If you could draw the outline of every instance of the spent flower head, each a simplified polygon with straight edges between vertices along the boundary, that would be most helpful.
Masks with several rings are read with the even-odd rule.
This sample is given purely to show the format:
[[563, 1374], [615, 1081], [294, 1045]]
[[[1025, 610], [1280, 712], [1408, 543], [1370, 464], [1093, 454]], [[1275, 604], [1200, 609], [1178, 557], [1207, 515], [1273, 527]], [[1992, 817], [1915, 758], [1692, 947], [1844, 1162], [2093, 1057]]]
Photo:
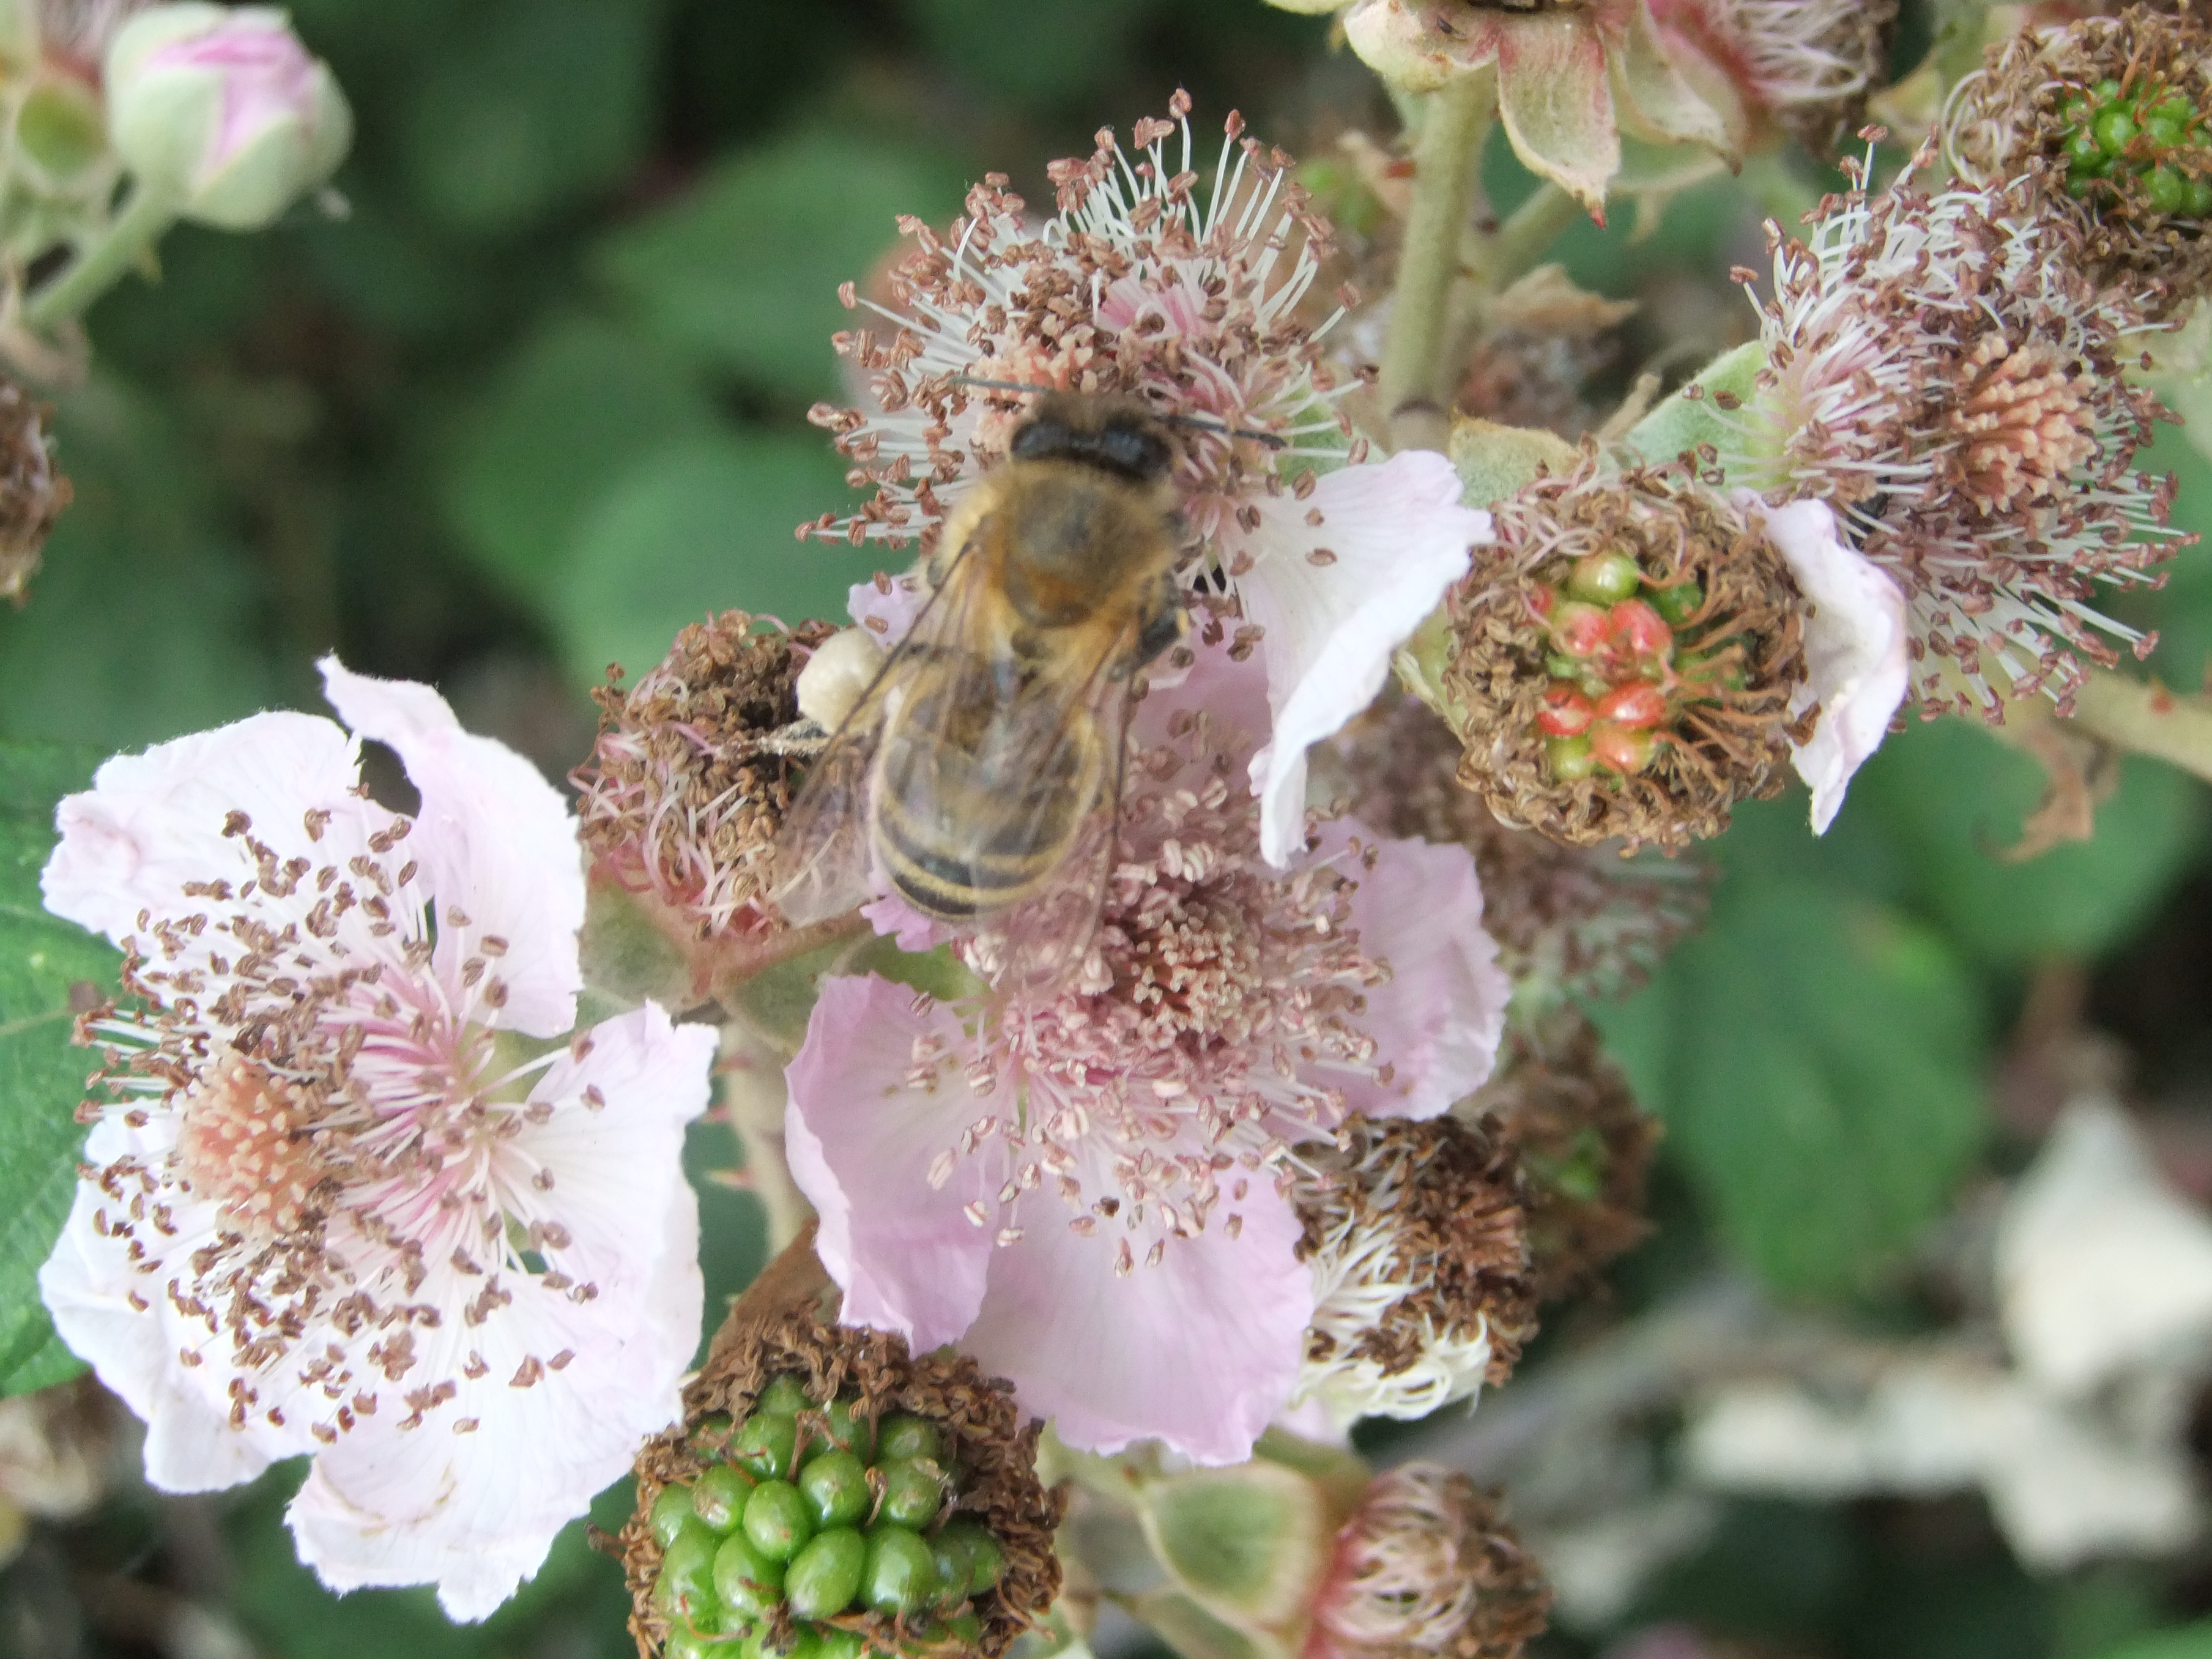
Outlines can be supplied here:
[[[954, 1341], [1015, 1385], [1072, 1446], [1110, 1451], [1149, 1437], [1204, 1463], [1239, 1462], [1297, 1381], [1316, 1298], [1291, 1191], [1294, 1145], [1334, 1135], [1349, 1115], [1433, 1117], [1487, 1075], [1506, 999], [1471, 863], [1462, 851], [1379, 839], [1346, 820], [1322, 825], [1295, 868], [1277, 872], [1261, 857], [1261, 809], [1244, 781], [1265, 693], [1257, 669], [1206, 647], [1180, 687], [1152, 690], [1135, 711], [1115, 853], [1094, 944], [1079, 975], [1053, 991], [1004, 990], [945, 1003], [875, 977], [827, 980], [790, 1077], [787, 1137], [795, 1178], [821, 1215], [820, 1255], [844, 1292], [843, 1319], [902, 1334], [918, 1348]], [[988, 936], [952, 947], [970, 966], [989, 969]]]
[[2090, 662], [2113, 663], [2117, 639], [2146, 654], [2152, 642], [2092, 608], [2098, 585], [2145, 582], [2152, 568], [2192, 540], [2166, 524], [2174, 484], [2136, 470], [2135, 458], [2165, 412], [2153, 395], [2127, 380], [2128, 357], [2154, 325], [2085, 273], [2076, 233], [2056, 218], [2021, 215], [2000, 193], [1971, 188], [1923, 193], [1904, 180], [1875, 195], [1861, 186], [1826, 201], [1807, 241], [1784, 241], [1773, 228], [1775, 294], [1759, 308], [1768, 362], [1744, 414], [1744, 453], [1728, 456], [1728, 476], [1777, 500], [1795, 495], [1828, 502], [1864, 556], [1895, 580], [1906, 599], [1914, 693], [1927, 708], [1980, 708], [1998, 718], [2003, 690], [2043, 691], [2067, 710]]
[[1317, 1403], [1340, 1431], [1366, 1415], [1415, 1419], [1506, 1378], [1534, 1328], [1534, 1297], [1517, 1191], [1518, 1164], [1502, 1144], [1448, 1117], [1422, 1121], [1355, 1117], [1331, 1141], [1300, 1149], [1303, 1172], [1292, 1195], [1304, 1228], [1301, 1251], [1314, 1272], [1316, 1304], [1304, 1365], [1291, 1404]]
[[800, 673], [832, 629], [810, 623], [793, 631], [733, 610], [683, 628], [662, 663], [626, 687], [614, 681], [594, 690], [602, 723], [592, 756], [570, 778], [578, 789], [581, 834], [599, 870], [628, 890], [647, 895], [687, 942], [710, 943], [774, 926], [763, 891], [766, 853], [795, 792], [794, 750], [783, 738], [800, 717], [797, 686]]
[[49, 411], [10, 381], [0, 376], [0, 595], [20, 608], [26, 602], [27, 584], [39, 568], [45, 543], [73, 493], [70, 480], [56, 469]]
[[1001, 459], [1030, 399], [975, 382], [1137, 398], [1174, 424], [1176, 501], [1190, 541], [1181, 574], [1191, 603], [1208, 613], [1204, 632], [1264, 661], [1272, 722], [1253, 761], [1268, 860], [1286, 866], [1302, 838], [1306, 750], [1366, 705], [1382, 687], [1391, 655], [1467, 566], [1468, 545], [1485, 532], [1486, 516], [1461, 505], [1459, 479], [1443, 456], [1419, 450], [1372, 461], [1335, 409], [1349, 384], [1333, 376], [1303, 307], [1332, 234], [1290, 175], [1288, 158], [1249, 139], [1232, 114], [1209, 187], [1200, 185], [1183, 94], [1176, 95], [1170, 120], [1140, 120], [1127, 150], [1105, 129], [1092, 156], [1054, 164], [1059, 212], [1040, 225], [997, 174], [969, 193], [967, 213], [944, 238], [915, 220], [902, 222], [918, 250], [896, 267], [877, 325], [838, 336], [838, 349], [868, 376], [877, 409], [813, 410], [878, 496], [848, 519], [826, 514], [802, 535], [925, 548], [981, 472]]
[[1666, 471], [1604, 472], [1589, 459], [1569, 474], [1541, 477], [1493, 507], [1493, 539], [1450, 599], [1452, 650], [1443, 679], [1449, 716], [1466, 744], [1459, 776], [1503, 821], [1583, 846], [1614, 838], [1669, 847], [1720, 831], [1735, 801], [1777, 792], [1794, 746], [1809, 738], [1812, 720], [1797, 695], [1808, 683], [1803, 607], [1787, 560], [1766, 534], [1762, 517], [1696, 481]]
[[483, 1618], [539, 1566], [553, 1538], [672, 1413], [701, 1313], [696, 1207], [678, 1163], [684, 1123], [705, 1108], [714, 1036], [648, 1006], [557, 1044], [574, 1020], [584, 884], [573, 827], [558, 796], [518, 754], [462, 731], [430, 688], [355, 675], [325, 660], [327, 693], [356, 732], [396, 749], [423, 802], [411, 818], [370, 803], [358, 784], [359, 743], [326, 719], [276, 712], [112, 760], [58, 812], [62, 838], [42, 878], [48, 908], [122, 945], [131, 1006], [89, 1016], [83, 1028], [108, 1060], [74, 1210], [40, 1281], [59, 1333], [147, 1423], [147, 1477], [164, 1491], [216, 1490], [303, 1453], [315, 1462], [288, 1516], [301, 1555], [332, 1588], [432, 1582], [453, 1617]]
[[808, 1294], [765, 1305], [757, 1286], [733, 1307], [700, 1375], [685, 1387], [684, 1420], [648, 1443], [637, 1460], [637, 1507], [620, 1536], [641, 1650], [692, 1659], [750, 1648], [777, 1653], [800, 1649], [843, 1656], [919, 1654], [996, 1659], [1051, 1606], [1061, 1583], [1053, 1539], [1064, 1500], [1042, 1488], [1035, 1468], [1040, 1425], [1018, 1412], [1012, 1390], [962, 1356], [913, 1353], [897, 1336], [837, 1326], [817, 1315]]
[[1443, 1656], [1443, 1659], [1515, 1659], [1544, 1628], [1552, 1597], [1538, 1567], [1498, 1513], [1494, 1498], [1484, 1494], [1464, 1475], [1434, 1464], [1412, 1462], [1375, 1476], [1356, 1510], [1338, 1534], [1329, 1572], [1316, 1597], [1303, 1659], [1410, 1659], [1416, 1655]]
[[2212, 30], [2199, 14], [2133, 7], [2116, 15], [2085, 18], [2063, 27], [2027, 28], [1989, 50], [1983, 70], [1960, 83], [1945, 113], [1946, 155], [1966, 182], [2008, 192], [2020, 209], [2065, 226], [2075, 258], [2093, 286], [2114, 292], [2134, 313], [2160, 319], [2186, 309], [2212, 285]]

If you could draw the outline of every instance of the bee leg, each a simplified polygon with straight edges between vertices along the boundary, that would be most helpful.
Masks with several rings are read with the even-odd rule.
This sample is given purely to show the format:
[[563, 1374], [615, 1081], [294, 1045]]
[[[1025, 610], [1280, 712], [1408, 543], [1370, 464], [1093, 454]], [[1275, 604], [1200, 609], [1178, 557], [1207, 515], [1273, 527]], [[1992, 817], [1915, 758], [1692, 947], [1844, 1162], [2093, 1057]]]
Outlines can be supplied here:
[[1188, 629], [1188, 617], [1178, 586], [1171, 575], [1164, 577], [1142, 612], [1130, 667], [1133, 670], [1146, 665], [1182, 639]]

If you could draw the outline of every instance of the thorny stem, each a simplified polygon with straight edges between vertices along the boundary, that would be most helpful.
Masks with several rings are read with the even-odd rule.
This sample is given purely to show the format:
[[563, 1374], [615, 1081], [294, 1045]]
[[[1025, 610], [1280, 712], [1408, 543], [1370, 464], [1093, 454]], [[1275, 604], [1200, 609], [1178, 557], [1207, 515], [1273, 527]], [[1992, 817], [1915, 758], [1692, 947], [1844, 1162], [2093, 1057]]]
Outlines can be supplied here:
[[1480, 154], [1496, 104], [1496, 75], [1487, 70], [1456, 79], [1429, 96], [1416, 149], [1408, 214], [1378, 380], [1378, 400], [1395, 434], [1402, 414], [1425, 412], [1444, 397], [1448, 361], [1444, 353], [1451, 289], [1459, 273], [1462, 238], [1473, 212], [1479, 180]]
[[2118, 672], [2097, 669], [2077, 694], [2075, 726], [2118, 748], [2160, 758], [2204, 779], [2212, 780], [2212, 696], [2178, 695], [2154, 683], [2146, 683]]
[[76, 316], [122, 277], [177, 218], [179, 202], [176, 196], [141, 180], [101, 235], [27, 301], [22, 312], [23, 322], [33, 330], [46, 331]]

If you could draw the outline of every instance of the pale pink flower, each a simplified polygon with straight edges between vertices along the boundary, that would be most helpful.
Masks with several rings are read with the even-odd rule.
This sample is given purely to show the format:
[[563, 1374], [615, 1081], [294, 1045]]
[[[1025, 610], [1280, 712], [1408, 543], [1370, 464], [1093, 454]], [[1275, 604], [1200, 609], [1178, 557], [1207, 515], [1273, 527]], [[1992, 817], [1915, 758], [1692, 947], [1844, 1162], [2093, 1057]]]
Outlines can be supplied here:
[[827, 514], [808, 531], [830, 539], [927, 544], [963, 491], [1002, 455], [1027, 399], [961, 383], [969, 379], [1135, 397], [1179, 424], [1175, 483], [1193, 548], [1183, 574], [1212, 632], [1262, 656], [1273, 723], [1252, 759], [1267, 859], [1285, 868], [1302, 845], [1306, 749], [1364, 708], [1380, 689], [1394, 653], [1468, 567], [1470, 544], [1487, 534], [1487, 515], [1462, 505], [1459, 477], [1443, 455], [1410, 450], [1378, 463], [1347, 435], [1318, 341], [1334, 318], [1313, 325], [1302, 312], [1331, 234], [1289, 177], [1287, 158], [1242, 137], [1242, 121], [1231, 118], [1210, 191], [1201, 191], [1181, 94], [1171, 121], [1140, 120], [1129, 152], [1105, 129], [1093, 157], [1054, 164], [1060, 213], [1039, 226], [995, 174], [969, 194], [967, 214], [943, 241], [919, 222], [905, 222], [919, 247], [892, 278], [893, 308], [877, 307], [883, 331], [839, 336], [839, 349], [871, 378], [877, 409], [814, 411], [878, 496], [848, 520]]
[[268, 224], [304, 192], [325, 180], [351, 143], [351, 112], [326, 65], [306, 51], [281, 9], [249, 6], [233, 8], [185, 0], [140, 11], [116, 31], [106, 49], [103, 76], [112, 143], [142, 185], [173, 195], [181, 215], [234, 230]]
[[[1793, 766], [1812, 790], [1811, 822], [1815, 833], [1825, 833], [1841, 806], [1847, 785], [1861, 764], [1879, 747], [1910, 686], [1905, 596], [1895, 582], [1848, 543], [1832, 510], [1820, 501], [1802, 501], [1762, 510], [1768, 538], [1785, 559], [1808, 605], [1805, 629], [1806, 681], [1793, 692], [1790, 711], [1794, 716], [1817, 704], [1820, 711], [1809, 738], [1791, 744]], [[1738, 492], [1739, 505], [1756, 507], [1749, 492]]]
[[[112, 1097], [92, 1133], [73, 1213], [40, 1279], [61, 1336], [147, 1423], [147, 1478], [163, 1491], [216, 1490], [301, 1453], [315, 1463], [289, 1516], [301, 1555], [332, 1588], [433, 1582], [453, 1617], [483, 1618], [540, 1565], [553, 1538], [679, 1409], [677, 1382], [696, 1343], [702, 1309], [695, 1202], [678, 1165], [684, 1124], [705, 1108], [714, 1036], [648, 1005], [559, 1044], [575, 1020], [584, 883], [574, 827], [558, 794], [513, 750], [463, 732], [430, 687], [355, 676], [326, 659], [327, 695], [358, 737], [321, 718], [275, 712], [112, 760], [58, 811], [62, 839], [42, 878], [48, 908], [122, 945], [135, 1008], [93, 1021]], [[357, 787], [360, 737], [390, 744], [422, 798], [413, 819], [373, 805]]]
[[[1261, 857], [1261, 805], [1246, 785], [1254, 730], [1266, 718], [1264, 679], [1208, 647], [1180, 687], [1152, 690], [1135, 711], [1114, 866], [1097, 938], [1079, 975], [1055, 991], [996, 991], [954, 1006], [875, 977], [827, 980], [790, 1078], [787, 1132], [794, 1176], [821, 1215], [818, 1254], [844, 1291], [843, 1320], [898, 1332], [920, 1349], [954, 1341], [1015, 1387], [1072, 1444], [1108, 1452], [1148, 1437], [1206, 1463], [1240, 1462], [1297, 1382], [1316, 1294], [1291, 1193], [1295, 1144], [1332, 1136], [1347, 1115], [1433, 1117], [1489, 1075], [1508, 997], [1471, 862], [1461, 849], [1379, 839], [1346, 819], [1320, 825], [1310, 850], [1285, 873]], [[988, 936], [952, 946], [969, 965], [990, 968]]]

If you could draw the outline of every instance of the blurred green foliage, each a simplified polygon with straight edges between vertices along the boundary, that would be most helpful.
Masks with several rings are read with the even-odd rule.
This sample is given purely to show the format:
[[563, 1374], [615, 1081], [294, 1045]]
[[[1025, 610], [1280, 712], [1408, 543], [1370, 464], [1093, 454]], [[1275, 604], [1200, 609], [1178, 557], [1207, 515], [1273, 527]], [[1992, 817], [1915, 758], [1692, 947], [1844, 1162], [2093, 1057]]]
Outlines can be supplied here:
[[[90, 319], [100, 367], [58, 411], [63, 459], [78, 489], [25, 610], [0, 619], [0, 1094], [52, 1103], [46, 1115], [0, 1115], [0, 1388], [29, 1387], [64, 1368], [27, 1286], [66, 1206], [85, 1054], [64, 1046], [71, 982], [111, 980], [115, 959], [37, 909], [52, 800], [104, 754], [282, 704], [318, 708], [313, 660], [331, 648], [367, 672], [430, 679], [557, 775], [583, 757], [593, 686], [611, 660], [643, 670], [681, 624], [714, 607], [834, 617], [869, 556], [792, 539], [793, 525], [850, 501], [842, 465], [805, 409], [847, 395], [830, 334], [865, 322], [839, 305], [838, 284], [866, 281], [909, 212], [941, 225], [987, 167], [1044, 204], [1043, 163], [1192, 89], [1202, 133], [1233, 105], [1267, 138], [1315, 155], [1347, 123], [1388, 134], [1388, 106], [1319, 21], [1241, 0], [831, 0], [810, 7], [687, 0], [300, 0], [294, 15], [356, 104], [360, 144], [337, 180], [349, 207], [247, 240], [184, 229], [164, 243], [159, 282], [125, 283]], [[1638, 1297], [1719, 1260], [1791, 1296], [1911, 1308], [1900, 1264], [1970, 1174], [2005, 1149], [1989, 1084], [2031, 979], [2058, 963], [2115, 972], [2207, 864], [2205, 791], [2168, 770], [2130, 763], [2089, 842], [2008, 861], [2043, 787], [2034, 761], [1979, 730], [1949, 721], [1901, 732], [1866, 770], [1829, 837], [1809, 836], [1802, 793], [1746, 810], [1716, 852], [1724, 872], [1711, 922], [1636, 1000], [1596, 1011], [1645, 1099], [1669, 1126], [1662, 1191], [1686, 1193], [1638, 1274]], [[1746, 1504], [1641, 1609], [1795, 1651], [1905, 1659], [2173, 1659], [2212, 1650], [2203, 1629], [2112, 1646], [2167, 1614], [2153, 1591], [2027, 1583], [1972, 1516], [1929, 1553], [1881, 1515]], [[536, 1584], [485, 1626], [454, 1630], [421, 1593], [327, 1596], [295, 1563], [280, 1520], [295, 1469], [220, 1501], [228, 1576], [185, 1588], [223, 1607], [270, 1656], [624, 1654], [617, 1573], [571, 1528]], [[1626, 210], [1567, 234], [1558, 256], [1590, 288], [1644, 298], [1717, 352], [1748, 331], [1750, 308], [1721, 281], [1728, 264], [1756, 262], [1760, 205], [1724, 178], [1676, 198], [1655, 237]], [[738, 1158], [726, 1127], [696, 1130], [688, 1162], [702, 1190], [710, 1310], [758, 1268], [758, 1206], [708, 1176]], [[2116, 607], [2166, 639], [2154, 668], [2192, 688], [2212, 659], [2212, 556]], [[163, 1552], [89, 1526], [72, 1539], [82, 1584], [184, 1573]], [[2171, 432], [2152, 459], [2184, 475], [2179, 515], [2212, 529], [2212, 462]], [[1501, 210], [1528, 187], [1500, 144], [1486, 167]], [[89, 1639], [40, 1656], [144, 1649]]]

